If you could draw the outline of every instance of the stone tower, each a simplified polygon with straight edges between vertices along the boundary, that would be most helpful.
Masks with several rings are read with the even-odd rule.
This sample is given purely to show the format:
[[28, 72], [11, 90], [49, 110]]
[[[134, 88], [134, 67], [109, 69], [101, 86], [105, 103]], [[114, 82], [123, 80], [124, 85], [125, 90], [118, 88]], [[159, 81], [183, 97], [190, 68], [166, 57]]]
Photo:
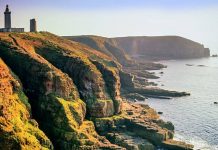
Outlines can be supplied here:
[[37, 24], [35, 19], [31, 19], [30, 22], [30, 32], [37, 32]]
[[6, 5], [6, 9], [4, 13], [5, 15], [5, 27], [6, 29], [10, 29], [11, 27], [11, 11], [10, 13], [9, 7], [10, 6]]

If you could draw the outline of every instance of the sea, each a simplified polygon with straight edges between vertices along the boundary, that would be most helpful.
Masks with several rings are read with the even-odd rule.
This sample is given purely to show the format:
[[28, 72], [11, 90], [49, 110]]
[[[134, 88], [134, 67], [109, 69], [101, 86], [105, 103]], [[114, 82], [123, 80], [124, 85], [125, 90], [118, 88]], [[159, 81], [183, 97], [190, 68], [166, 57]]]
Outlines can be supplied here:
[[176, 60], [164, 61], [158, 62], [167, 66], [168, 67], [160, 71], [155, 71], [158, 76], [161, 78], [153, 81], [157, 83], [159, 87], [170, 90], [183, 91], [191, 93], [191, 96], [169, 99], [171, 100], [155, 99], [149, 99], [144, 102], [150, 104], [150, 106], [158, 111], [163, 112], [161, 118], [167, 121], [171, 121], [175, 126], [175, 139], [187, 142], [194, 145], [196, 150], [218, 150], [218, 105], [213, 103], [218, 101], [218, 58], [209, 57], [211, 58], [196, 59], [186, 60]]

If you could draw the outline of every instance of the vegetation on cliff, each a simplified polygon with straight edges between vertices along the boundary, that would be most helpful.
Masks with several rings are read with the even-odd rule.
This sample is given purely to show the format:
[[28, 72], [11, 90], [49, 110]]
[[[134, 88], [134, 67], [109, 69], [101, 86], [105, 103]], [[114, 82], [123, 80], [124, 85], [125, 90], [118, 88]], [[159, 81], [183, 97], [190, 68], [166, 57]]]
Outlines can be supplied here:
[[35, 120], [31, 118], [31, 108], [27, 98], [23, 92], [21, 84], [19, 80], [9, 69], [0, 58], [0, 149], [53, 149], [52, 143], [44, 133], [38, 128], [38, 124]]
[[116, 41], [112, 39], [104, 38], [106, 37], [92, 36], [65, 36], [64, 38], [81, 43], [86, 45], [103, 53], [115, 60], [124, 65], [127, 65], [131, 63], [131, 60], [124, 50], [125, 49], [119, 48], [116, 45]]
[[[187, 149], [191, 149], [191, 146], [184, 143], [174, 144], [176, 143], [173, 139], [173, 125], [160, 120], [156, 112], [147, 106], [136, 105], [130, 104], [122, 100], [121, 93], [121, 86], [124, 86], [125, 78], [131, 79], [131, 75], [122, 71], [122, 65], [115, 59], [106, 54], [82, 44], [65, 39], [46, 32], [38, 33], [0, 33], [0, 56], [7, 65], [2, 66], [9, 67], [18, 77], [13, 76], [13, 82], [7, 81], [8, 92], [2, 91], [3, 95], [8, 93], [9, 100], [4, 96], [0, 96], [3, 113], [0, 125], [3, 125], [1, 131], [0, 139], [3, 139], [4, 143], [0, 143], [0, 146], [8, 146], [8, 149], [13, 149], [9, 143], [20, 145], [20, 149], [58, 149], [68, 150], [79, 149], [130, 149], [131, 144], [124, 140], [131, 139], [134, 141], [136, 137], [139, 137], [141, 142], [134, 145], [134, 149], [144, 149], [148, 148], [153, 149], [157, 147], [172, 147], [173, 144], [180, 148]], [[125, 83], [135, 89], [134, 84], [129, 80]], [[13, 88], [22, 83], [23, 88]], [[5, 104], [9, 108], [4, 110], [4, 102], [9, 101]], [[18, 119], [13, 121], [8, 115]], [[32, 111], [32, 117], [30, 117], [30, 108]], [[7, 74], [12, 74], [9, 69]], [[112, 134], [117, 133], [118, 137]], [[0, 84], [4, 83], [4, 78]], [[33, 117], [37, 121], [32, 121]], [[129, 89], [127, 87], [122, 89]], [[132, 127], [137, 127], [138, 129]]]

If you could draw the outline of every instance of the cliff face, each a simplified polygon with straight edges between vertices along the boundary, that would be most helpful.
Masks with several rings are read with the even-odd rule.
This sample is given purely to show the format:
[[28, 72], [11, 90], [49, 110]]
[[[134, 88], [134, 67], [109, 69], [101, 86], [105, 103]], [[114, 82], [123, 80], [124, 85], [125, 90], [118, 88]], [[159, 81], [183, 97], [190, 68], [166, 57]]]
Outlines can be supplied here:
[[[165, 122], [160, 119], [156, 112], [147, 106], [137, 105], [133, 105], [122, 100], [120, 92], [121, 90], [121, 81], [126, 82], [120, 79], [122, 73], [121, 66], [116, 60], [99, 51], [76, 42], [69, 41], [49, 33], [43, 32], [39, 33], [0, 33], [0, 56], [4, 61], [0, 61], [0, 149], [61, 149], [65, 150], [84, 149], [128, 149], [131, 147], [135, 149], [144, 149], [148, 148], [153, 149], [158, 146], [163, 147], [172, 147], [176, 146], [183, 149], [190, 149], [193, 147], [182, 142], [175, 144], [173, 137], [173, 125]], [[137, 140], [137, 137], [142, 142], [128, 143], [128, 139]], [[137, 133], [133, 132], [137, 128]]]
[[162, 37], [127, 37], [115, 38], [118, 44], [118, 47], [123, 49], [131, 56], [141, 56], [142, 58], [153, 59], [185, 59], [194, 58], [209, 57], [210, 55], [210, 51], [201, 44], [181, 37], [175, 36], [164, 36]]
[[[181, 37], [175, 36], [150, 37], [129, 37], [113, 38], [109, 38], [94, 36], [81, 36], [69, 37], [65, 37], [65, 38], [82, 43], [99, 51], [100, 51], [114, 59], [118, 61], [123, 65], [127, 65], [132, 63], [130, 57], [137, 58], [141, 58], [144, 60], [151, 60], [156, 59], [160, 60], [165, 59], [186, 59], [195, 58], [210, 57], [210, 49], [206, 48], [201, 44]], [[132, 60], [135, 61], [135, 59]]]
[[129, 57], [126, 53], [124, 49], [122, 48], [117, 47], [117, 42], [116, 40], [103, 37], [97, 36], [66, 36], [64, 38], [84, 44], [105, 54], [107, 55], [116, 61], [117, 61], [123, 65], [129, 64], [131, 61]]
[[35, 120], [31, 118], [31, 108], [28, 99], [24, 93], [23, 93], [21, 84], [19, 80], [9, 69], [0, 58], [0, 149], [34, 149], [37, 147], [40, 149], [52, 149], [53, 147], [51, 142], [43, 132], [38, 128], [38, 124]]
[[[69, 76], [58, 69], [45, 59], [36, 53], [34, 46], [42, 46], [43, 42], [48, 43], [50, 42], [42, 39], [47, 37], [42, 34], [37, 35], [17, 34], [3, 34], [1, 44], [1, 55], [10, 67], [19, 77], [30, 100], [33, 110], [33, 115], [39, 123], [42, 129], [51, 140], [56, 148], [61, 149], [71, 149], [74, 147], [85, 147], [97, 145], [105, 145], [98, 140], [103, 139], [95, 133], [93, 122], [84, 121], [86, 113], [86, 104], [80, 100], [78, 91], [73, 81]], [[102, 102], [107, 101], [98, 109], [109, 109], [107, 105], [108, 99], [104, 101], [103, 97], [108, 94], [101, 93], [101, 98], [98, 94], [104, 91], [97, 88], [101, 88], [99, 81], [94, 79], [94, 75], [90, 75], [90, 78], [93, 78], [95, 86], [89, 86], [89, 79], [85, 79], [84, 83], [88, 86], [84, 89], [89, 92], [92, 97], [89, 99], [84, 98], [84, 101], [92, 101], [87, 103], [87, 105], [93, 107], [93, 101], [97, 101], [100, 97]], [[114, 110], [113, 105], [110, 106], [110, 110]], [[101, 78], [101, 75], [96, 75], [97, 77]], [[89, 74], [88, 71], [83, 73]], [[37, 40], [34, 36], [38, 36]], [[113, 115], [113, 112], [108, 115]], [[78, 71], [84, 69], [80, 68]], [[84, 78], [80, 75], [82, 80]], [[39, 37], [42, 36], [41, 39]], [[110, 100], [111, 104], [112, 100]]]

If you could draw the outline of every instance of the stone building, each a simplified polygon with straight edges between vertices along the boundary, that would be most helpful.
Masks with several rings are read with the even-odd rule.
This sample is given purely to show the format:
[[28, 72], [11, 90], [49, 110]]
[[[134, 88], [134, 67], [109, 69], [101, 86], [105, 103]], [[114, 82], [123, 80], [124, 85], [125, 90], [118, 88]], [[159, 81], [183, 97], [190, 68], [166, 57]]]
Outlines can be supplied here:
[[9, 7], [7, 4], [6, 9], [4, 13], [5, 20], [4, 18], [5, 23], [5, 27], [4, 28], [0, 28], [0, 32], [24, 32], [24, 28], [12, 28], [11, 25], [11, 10], [10, 12]]
[[37, 32], [37, 24], [35, 19], [31, 19], [30, 22], [30, 32]]

